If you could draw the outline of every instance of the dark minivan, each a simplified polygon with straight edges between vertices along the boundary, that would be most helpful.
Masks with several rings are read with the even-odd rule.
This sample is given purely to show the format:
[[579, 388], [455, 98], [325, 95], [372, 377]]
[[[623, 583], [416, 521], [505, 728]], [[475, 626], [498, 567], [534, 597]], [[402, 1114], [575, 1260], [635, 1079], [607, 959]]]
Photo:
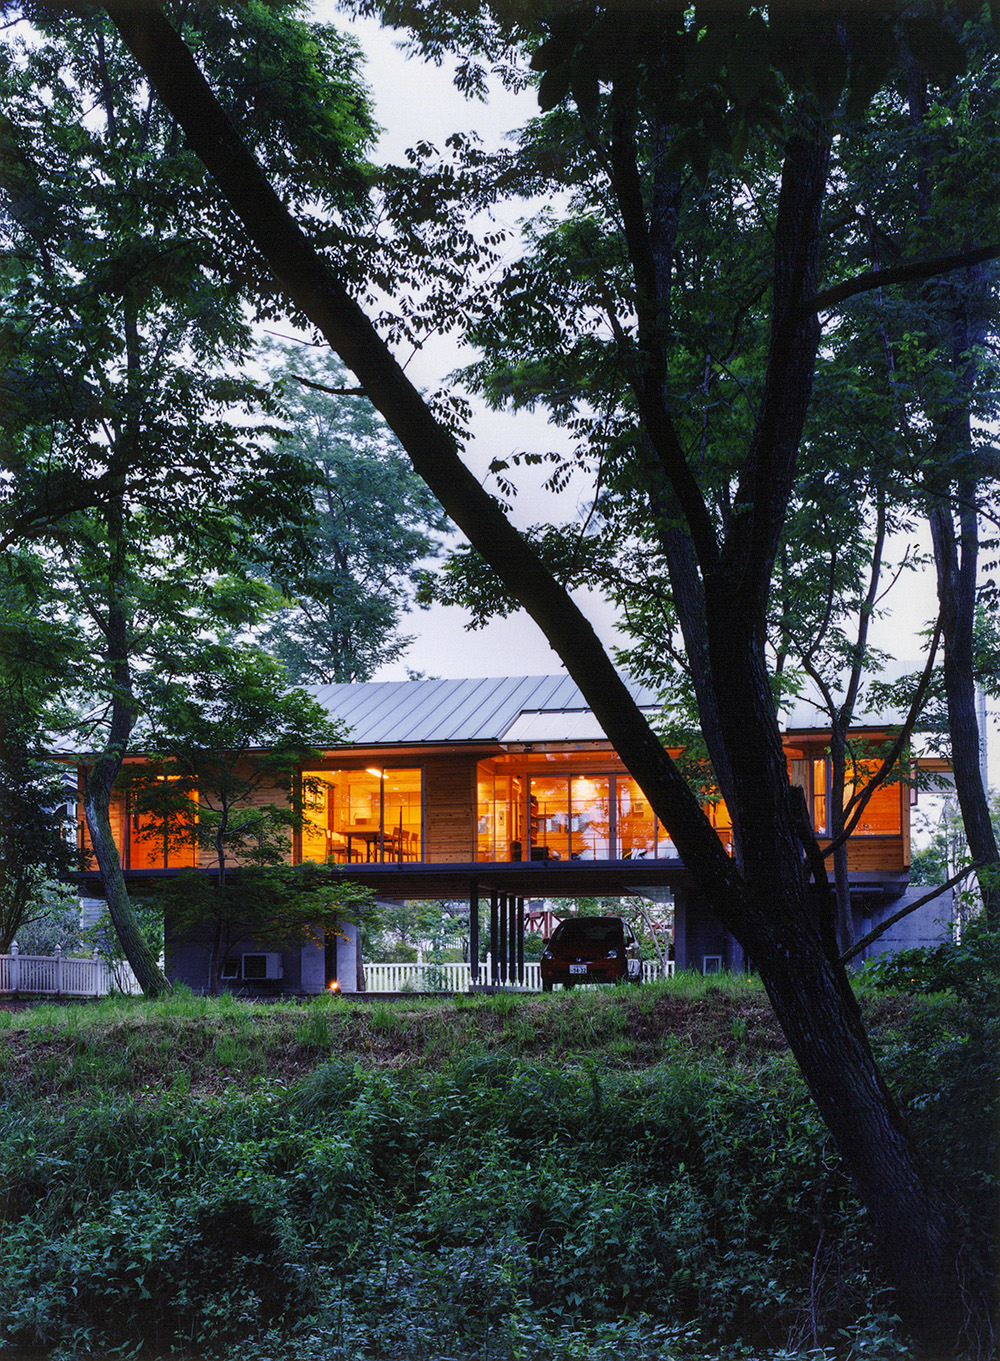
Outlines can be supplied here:
[[577, 983], [606, 983], [627, 982], [640, 983], [642, 977], [639, 945], [630, 927], [619, 917], [582, 917], [563, 920], [546, 943], [540, 962], [543, 991], [550, 991], [556, 982], [570, 989]]

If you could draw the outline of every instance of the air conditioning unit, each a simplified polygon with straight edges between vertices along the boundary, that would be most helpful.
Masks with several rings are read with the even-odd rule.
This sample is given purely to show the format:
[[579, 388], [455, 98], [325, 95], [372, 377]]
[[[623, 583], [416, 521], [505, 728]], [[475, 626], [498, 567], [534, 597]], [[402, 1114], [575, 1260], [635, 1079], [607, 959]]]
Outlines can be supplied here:
[[280, 953], [273, 952], [269, 953], [243, 953], [242, 958], [242, 978], [246, 981], [268, 981], [279, 980], [283, 978], [283, 971]]

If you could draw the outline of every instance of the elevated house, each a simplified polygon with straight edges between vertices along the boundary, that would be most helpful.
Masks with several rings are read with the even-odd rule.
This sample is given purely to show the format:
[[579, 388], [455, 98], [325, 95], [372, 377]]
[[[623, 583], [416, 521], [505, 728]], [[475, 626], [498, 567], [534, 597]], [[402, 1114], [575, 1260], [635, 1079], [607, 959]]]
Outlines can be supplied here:
[[[350, 740], [299, 773], [304, 826], [289, 837], [289, 861], [317, 861], [369, 887], [382, 900], [451, 899], [469, 902], [474, 983], [516, 981], [522, 968], [525, 903], [555, 897], [640, 895], [674, 904], [676, 966], [709, 970], [744, 967], [743, 954], [697, 891], [665, 828], [607, 740], [574, 683], [564, 675], [342, 684], [315, 688], [315, 696], [350, 732]], [[848, 862], [858, 938], [899, 907], [909, 887], [911, 786], [897, 781], [877, 790], [849, 843]], [[350, 927], [343, 935], [293, 950], [275, 951], [265, 941], [241, 945], [223, 970], [234, 984], [289, 991], [321, 991], [336, 980], [345, 991], [354, 987], [356, 950]], [[113, 807], [113, 823], [127, 879], [140, 883], [212, 862], [192, 849], [149, 838], [149, 829], [123, 792]], [[829, 787], [828, 735], [805, 711], [789, 714], [784, 739], [791, 779], [803, 788], [820, 840], [826, 830]], [[169, 939], [168, 971], [197, 989], [206, 986], [206, 955], [191, 941]], [[946, 906], [939, 900], [874, 947], [876, 951], [933, 938]], [[488, 907], [492, 979], [478, 971], [480, 904]], [[724, 844], [729, 845], [732, 829], [723, 803], [706, 808]], [[633, 684], [634, 698], [650, 716], [656, 712], [656, 695]], [[872, 725], [853, 734], [876, 747], [886, 736], [885, 726]], [[263, 785], [253, 796], [261, 802], [282, 802], [288, 792]]]

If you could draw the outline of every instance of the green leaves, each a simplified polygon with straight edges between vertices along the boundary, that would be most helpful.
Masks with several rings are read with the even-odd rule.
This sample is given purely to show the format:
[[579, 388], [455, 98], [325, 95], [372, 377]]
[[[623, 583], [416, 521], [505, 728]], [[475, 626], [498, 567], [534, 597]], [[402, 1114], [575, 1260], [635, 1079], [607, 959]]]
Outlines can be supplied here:
[[435, 554], [436, 536], [445, 523], [433, 497], [415, 474], [386, 426], [374, 414], [367, 400], [353, 392], [345, 368], [333, 359], [313, 360], [300, 347], [269, 352], [281, 361], [275, 370], [288, 429], [277, 436], [275, 451], [282, 459], [296, 463], [311, 482], [314, 516], [306, 534], [300, 561], [278, 560], [271, 571], [287, 600], [261, 638], [283, 661], [296, 682], [367, 680], [378, 667], [401, 656], [410, 640], [399, 632], [399, 620], [409, 600], [417, 562]]

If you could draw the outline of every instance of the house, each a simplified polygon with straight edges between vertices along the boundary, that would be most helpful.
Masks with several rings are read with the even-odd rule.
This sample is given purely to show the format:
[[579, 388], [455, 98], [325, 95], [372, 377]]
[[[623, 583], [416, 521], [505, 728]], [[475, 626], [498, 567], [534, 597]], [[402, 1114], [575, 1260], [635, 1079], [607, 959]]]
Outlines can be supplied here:
[[[351, 740], [297, 774], [305, 822], [289, 839], [289, 860], [321, 862], [365, 885], [383, 900], [448, 899], [469, 902], [474, 982], [502, 982], [522, 976], [525, 902], [559, 897], [640, 895], [674, 904], [676, 966], [710, 970], [744, 967], [742, 952], [697, 891], [669, 836], [606, 738], [575, 684], [563, 675], [339, 684], [313, 688], [316, 698], [347, 727]], [[849, 843], [848, 862], [858, 938], [898, 908], [909, 891], [911, 786], [897, 782], [878, 789]], [[279, 953], [262, 942], [244, 944], [225, 967], [232, 982], [274, 990], [319, 992], [336, 980], [345, 991], [353, 988], [356, 950], [351, 927], [339, 938]], [[791, 712], [783, 736], [791, 779], [802, 787], [822, 842], [829, 796], [828, 733], [805, 713]], [[211, 861], [153, 839], [122, 792], [111, 812], [127, 878], [140, 883]], [[204, 987], [205, 953], [190, 942], [168, 940], [168, 966], [174, 977]], [[944, 905], [940, 900], [901, 927], [907, 945], [935, 937]], [[478, 976], [480, 904], [488, 907], [493, 979]], [[722, 802], [706, 807], [722, 841], [729, 846], [731, 826]], [[632, 694], [645, 713], [656, 715], [655, 693], [633, 683]], [[887, 732], [885, 725], [859, 729], [854, 735], [877, 747]], [[286, 799], [284, 790], [262, 788], [253, 796], [264, 802]]]

